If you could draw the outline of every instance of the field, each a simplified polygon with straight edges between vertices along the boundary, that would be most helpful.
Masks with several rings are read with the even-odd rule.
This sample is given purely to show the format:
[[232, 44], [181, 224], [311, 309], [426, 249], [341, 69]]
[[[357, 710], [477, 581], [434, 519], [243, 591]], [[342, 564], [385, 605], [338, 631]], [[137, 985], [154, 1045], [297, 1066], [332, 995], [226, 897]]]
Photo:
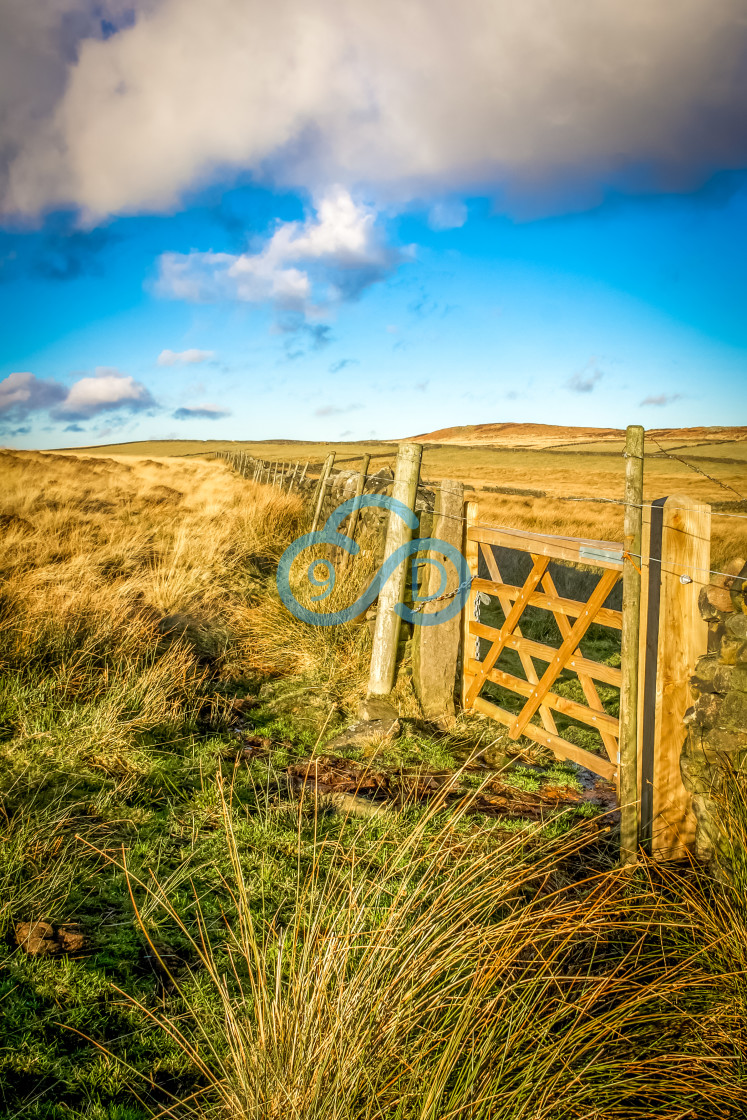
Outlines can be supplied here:
[[[624, 472], [624, 439], [609, 437], [604, 440], [580, 438], [550, 447], [537, 426], [521, 425], [522, 433], [511, 444], [439, 442], [418, 436], [424, 447], [421, 476], [424, 480], [459, 479], [475, 492], [481, 522], [607, 540], [622, 540], [623, 511], [621, 504]], [[643, 492], [646, 500], [672, 495], [685, 495], [712, 504], [712, 567], [718, 568], [736, 556], [747, 556], [747, 500], [739, 501], [747, 492], [747, 429], [715, 430], [705, 439], [703, 429], [648, 434]], [[339, 467], [352, 470], [365, 452], [371, 454], [371, 472], [394, 464], [396, 443], [305, 443], [289, 441], [172, 441], [152, 444], [136, 443], [84, 449], [78, 453], [162, 456], [167, 455], [208, 456], [216, 450], [244, 451], [265, 460], [310, 462], [310, 474], [317, 470], [327, 453], [334, 449]], [[559, 438], [569, 440], [570, 429], [562, 429]]]
[[[615, 819], [581, 787], [574, 768], [510, 755], [481, 719], [462, 717], [448, 735], [421, 721], [404, 664], [395, 688], [403, 734], [369, 752], [329, 747], [364, 693], [371, 636], [367, 626], [305, 627], [283, 611], [273, 582], [277, 559], [307, 522], [300, 498], [245, 481], [200, 446], [96, 449], [96, 455], [2, 451], [0, 654], [0, 1114], [37, 1120], [141, 1120], [150, 1115], [248, 1120], [603, 1120], [743, 1116], [747, 1107], [747, 970], [743, 859], [731, 880], [696, 868], [642, 864], [633, 872], [616, 867]], [[424, 478], [461, 477], [476, 488], [487, 516], [582, 529], [588, 522], [615, 539], [619, 509], [599, 504], [554, 520], [552, 499], [490, 492], [487, 486], [541, 489], [547, 494], [620, 496], [619, 452], [426, 447]], [[743, 849], [747, 830], [747, 789], [737, 776], [723, 816], [732, 854]], [[699, 494], [710, 482], [667, 460], [653, 459], [648, 481]], [[321, 460], [327, 445], [245, 445], [256, 455]], [[332, 775], [330, 796], [312, 797], [305, 778], [314, 759]], [[380, 790], [365, 816], [351, 792], [367, 781]], [[708, 462], [707, 471], [743, 487], [744, 471]], [[393, 461], [394, 445], [378, 445], [374, 466]], [[339, 445], [339, 457], [355, 462], [363, 446]], [[721, 536], [718, 547], [732, 556], [741, 539]]]

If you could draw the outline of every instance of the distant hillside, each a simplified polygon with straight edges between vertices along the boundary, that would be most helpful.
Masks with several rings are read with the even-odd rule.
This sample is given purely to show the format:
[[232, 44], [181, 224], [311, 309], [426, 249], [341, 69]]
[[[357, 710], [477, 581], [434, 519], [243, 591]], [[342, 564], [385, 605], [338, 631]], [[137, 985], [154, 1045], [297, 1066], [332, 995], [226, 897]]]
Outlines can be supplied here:
[[[624, 429], [567, 426], [525, 423], [488, 423], [450, 427], [411, 437], [415, 442], [464, 445], [491, 444], [505, 446], [540, 448], [555, 446], [619, 441], [625, 437]], [[668, 442], [700, 444], [704, 442], [747, 441], [747, 427], [692, 427], [692, 428], [647, 429], [647, 436]]]

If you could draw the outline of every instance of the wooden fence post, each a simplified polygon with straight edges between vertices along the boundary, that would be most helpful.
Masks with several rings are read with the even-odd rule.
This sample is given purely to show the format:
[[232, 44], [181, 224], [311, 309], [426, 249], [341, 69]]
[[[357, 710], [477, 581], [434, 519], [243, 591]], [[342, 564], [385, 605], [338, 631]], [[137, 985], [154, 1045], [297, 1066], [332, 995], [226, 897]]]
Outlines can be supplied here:
[[298, 484], [299, 488], [302, 484], [305, 478], [309, 465], [310, 461], [307, 461], [302, 471]]
[[[402, 601], [406, 580], [406, 566], [403, 562], [380, 590], [371, 658], [368, 693], [369, 697], [384, 697], [390, 693], [394, 682], [397, 649], [401, 620], [394, 607]], [[392, 491], [393, 497], [404, 503], [409, 509], [414, 510], [423, 448], [420, 444], [405, 443], [399, 446]], [[384, 563], [401, 545], [411, 541], [412, 529], [394, 511], [390, 512], [383, 559]]]
[[[413, 684], [425, 718], [446, 729], [454, 722], [455, 714], [454, 702], [460, 644], [461, 618], [459, 614], [435, 626], [416, 626], [413, 645]], [[461, 552], [463, 541], [464, 482], [442, 478], [436, 490], [433, 529], [430, 535], [451, 545]], [[460, 583], [460, 571], [448, 562], [446, 584], [439, 590], [441, 580], [437, 576], [437, 571], [430, 563], [424, 566], [424, 577], [420, 591], [421, 596], [455, 593]], [[437, 561], [440, 554], [436, 550], [427, 555]], [[447, 606], [447, 602], [436, 604], [436, 608]]]
[[683, 716], [692, 702], [689, 680], [699, 656], [707, 651], [707, 626], [698, 609], [699, 588], [708, 581], [710, 562], [710, 505], [676, 494], [645, 506], [643, 513], [642, 620], [639, 719], [639, 785], [641, 801], [641, 841], [646, 850], [658, 858], [680, 858], [694, 849], [696, 823], [691, 796], [684, 786], [680, 770], [680, 757], [687, 730]]
[[330, 452], [326, 458], [321, 471], [318, 487], [315, 496], [315, 505], [313, 518], [311, 528], [311, 533], [316, 530], [323, 504], [326, 484], [331, 472], [335, 457], [335, 452]]
[[620, 695], [620, 719], [618, 760], [619, 802], [621, 809], [620, 864], [633, 864], [637, 857], [639, 837], [638, 748], [638, 694], [641, 582], [641, 541], [644, 453], [644, 428], [639, 425], [629, 425], [626, 432], [624, 548], [621, 656], [622, 681]]
[[[463, 662], [461, 703], [464, 709], [467, 705], [467, 694], [472, 678], [468, 675], [466, 667], [474, 649], [476, 640], [470, 633], [470, 625], [475, 619], [475, 603], [477, 592], [471, 589], [467, 597], [462, 613], [462, 658]], [[478, 512], [478, 504], [473, 501], [466, 501], [464, 505], [463, 546], [463, 554], [466, 559], [471, 578], [478, 578], [479, 554], [479, 547], [477, 542], [469, 540], [468, 531], [477, 522]]]
[[[360, 498], [364, 491], [367, 474], [371, 456], [367, 453], [363, 457], [360, 470], [356, 481], [355, 498]], [[360, 508], [355, 508], [352, 513], [346, 531], [348, 536], [354, 539], [360, 514]], [[345, 571], [352, 558], [351, 554], [344, 552], [340, 566], [341, 573]]]

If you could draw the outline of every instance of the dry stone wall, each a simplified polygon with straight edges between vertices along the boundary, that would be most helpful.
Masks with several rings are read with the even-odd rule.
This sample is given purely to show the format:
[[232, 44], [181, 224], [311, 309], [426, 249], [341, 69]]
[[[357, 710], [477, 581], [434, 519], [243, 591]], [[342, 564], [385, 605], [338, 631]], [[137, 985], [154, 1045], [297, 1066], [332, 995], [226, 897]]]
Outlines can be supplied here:
[[747, 770], [747, 565], [741, 557], [725, 568], [730, 574], [701, 592], [699, 603], [701, 614], [709, 626], [708, 653], [699, 659], [691, 682], [694, 704], [685, 717], [688, 733], [681, 759], [683, 782], [693, 797], [693, 807], [697, 818], [696, 855], [703, 860], [729, 866], [728, 840], [722, 823], [720, 807], [726, 794], [730, 773]]

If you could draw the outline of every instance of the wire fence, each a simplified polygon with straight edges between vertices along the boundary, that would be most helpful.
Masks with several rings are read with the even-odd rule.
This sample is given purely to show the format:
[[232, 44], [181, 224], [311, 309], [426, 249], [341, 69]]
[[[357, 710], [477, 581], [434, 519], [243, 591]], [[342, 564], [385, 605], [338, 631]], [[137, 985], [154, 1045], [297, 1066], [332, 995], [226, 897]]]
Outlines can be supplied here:
[[[214, 454], [225, 461], [245, 477], [259, 483], [310, 494], [317, 500], [323, 464], [288, 460], [260, 460], [245, 452], [219, 451]], [[523, 540], [539, 545], [550, 539], [575, 545], [584, 538], [521, 529], [496, 523], [473, 522], [475, 528], [520, 533]], [[690, 565], [686, 570], [678, 571], [661, 568], [683, 581], [706, 586], [712, 581], [697, 577], [695, 573], [727, 579], [735, 579], [735, 572]], [[622, 546], [612, 542], [594, 541], [596, 550], [609, 553], [610, 561], [627, 559], [645, 564], [662, 564], [661, 559], [655, 556], [623, 551]], [[542, 497], [553, 502], [604, 504], [625, 508], [626, 504], [622, 499], [604, 497], [550, 494]], [[727, 490], [747, 505], [747, 500], [734, 487], [708, 474], [683, 458], [667, 451], [653, 438], [662, 455], [674, 460]], [[324, 510], [334, 489], [340, 489], [340, 477], [359, 479], [361, 472], [351, 468], [331, 475], [325, 480], [320, 510]], [[384, 467], [377, 471], [368, 471], [363, 477], [363, 486], [374, 483], [386, 490], [393, 480], [392, 468]], [[422, 480], [418, 488], [419, 492], [453, 492], [434, 481]], [[711, 508], [711, 514], [747, 522], [747, 514]], [[440, 512], [439, 517], [466, 523], [466, 516]], [[671, 506], [669, 510], [687, 512], [689, 507]], [[650, 503], [634, 503], [636, 508], [646, 509]], [[480, 492], [465, 484], [465, 492]]]

